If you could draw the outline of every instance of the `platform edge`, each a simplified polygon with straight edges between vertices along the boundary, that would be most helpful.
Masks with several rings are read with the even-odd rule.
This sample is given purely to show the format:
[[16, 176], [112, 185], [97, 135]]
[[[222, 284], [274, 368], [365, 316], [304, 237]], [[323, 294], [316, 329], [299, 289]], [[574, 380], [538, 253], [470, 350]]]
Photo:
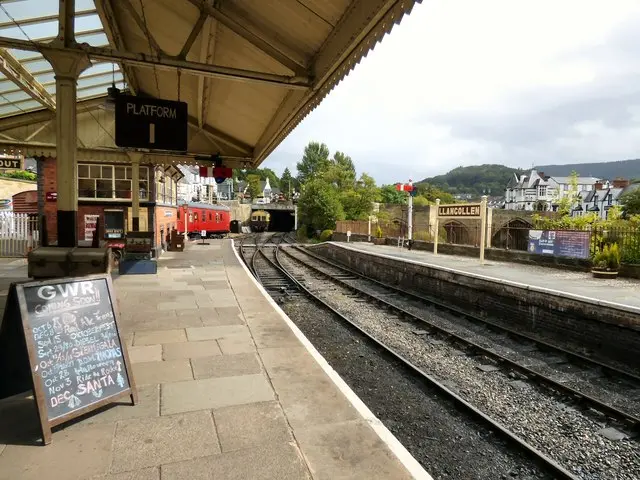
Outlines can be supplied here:
[[373, 429], [379, 437], [387, 446], [399, 461], [416, 480], [435, 480], [401, 443], [373, 413], [329, 364], [302, 332], [273, 299], [251, 273], [240, 257], [236, 248], [234, 239], [231, 239], [231, 245], [236, 259], [250, 279], [273, 308], [279, 314], [295, 335], [330, 379], [345, 396], [363, 418]]
[[[368, 251], [345, 245], [339, 242], [323, 242], [323, 243], [335, 245], [336, 247], [365, 254], [429, 267], [452, 273], [495, 283], [502, 284], [546, 294], [563, 297], [582, 302], [640, 315], [640, 308], [630, 305], [617, 303], [567, 292], [517, 282], [460, 270], [453, 268], [434, 264], [423, 261], [399, 257], [388, 254]], [[322, 243], [313, 246], [322, 245]]]

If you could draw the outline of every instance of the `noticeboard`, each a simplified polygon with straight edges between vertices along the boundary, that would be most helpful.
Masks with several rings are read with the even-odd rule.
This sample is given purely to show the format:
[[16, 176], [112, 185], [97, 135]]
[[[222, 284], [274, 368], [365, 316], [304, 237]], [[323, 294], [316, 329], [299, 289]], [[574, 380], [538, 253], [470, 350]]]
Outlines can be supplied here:
[[115, 142], [118, 147], [139, 148], [175, 151], [187, 151], [188, 135], [188, 108], [187, 103], [183, 102], [120, 94], [116, 99], [115, 114]]
[[481, 218], [481, 204], [451, 204], [449, 205], [439, 205], [437, 215], [441, 218], [454, 218], [458, 217], [469, 218]]
[[[117, 310], [110, 275], [91, 276], [12, 284], [0, 332], [0, 350], [9, 344], [22, 345], [22, 352], [14, 351], [14, 358], [3, 357], [3, 365], [8, 362], [27, 363], [38, 408], [44, 443], [51, 443], [51, 428], [129, 395], [133, 404], [137, 403], [135, 385], [131, 376], [126, 346], [122, 341], [117, 322]], [[25, 385], [24, 378], [16, 379], [14, 367], [14, 378], [9, 379]], [[24, 340], [15, 337], [18, 333]]]
[[590, 232], [584, 231], [538, 230], [529, 230], [529, 240], [528, 251], [531, 253], [561, 257], [584, 259], [590, 258]]

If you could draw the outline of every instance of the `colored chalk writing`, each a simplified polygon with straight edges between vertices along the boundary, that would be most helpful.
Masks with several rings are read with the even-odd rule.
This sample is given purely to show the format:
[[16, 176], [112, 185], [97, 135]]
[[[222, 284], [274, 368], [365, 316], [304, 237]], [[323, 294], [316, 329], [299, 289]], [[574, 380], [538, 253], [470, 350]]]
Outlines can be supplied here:
[[47, 285], [23, 286], [23, 293], [35, 354], [31, 360], [34, 377], [40, 381], [49, 422], [127, 391], [131, 387], [126, 369], [123, 350], [118, 332], [108, 285], [106, 279], [95, 279], [89, 280], [73, 279], [68, 283], [59, 283]]

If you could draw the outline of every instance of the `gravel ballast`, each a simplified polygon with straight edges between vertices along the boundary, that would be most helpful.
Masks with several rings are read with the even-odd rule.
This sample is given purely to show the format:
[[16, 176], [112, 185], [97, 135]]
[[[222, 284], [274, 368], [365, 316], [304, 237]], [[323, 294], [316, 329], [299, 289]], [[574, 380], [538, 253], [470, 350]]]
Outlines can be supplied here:
[[[417, 334], [415, 324], [403, 321], [352, 295], [344, 288], [338, 287], [324, 279], [315, 278], [311, 271], [281, 254], [284, 264], [296, 275], [305, 276], [308, 287], [370, 334], [396, 351], [428, 373], [451, 384], [461, 396], [578, 476], [588, 480], [633, 479], [640, 478], [640, 450], [635, 440], [610, 441], [598, 434], [599, 430], [609, 426], [604, 419], [578, 411], [562, 403], [557, 396], [533, 383], [499, 371], [484, 372], [479, 368], [492, 363], [486, 359], [465, 355], [435, 335]], [[421, 315], [436, 323], [449, 320], [423, 308]], [[303, 258], [305, 262], [316, 264], [311, 259]], [[607, 394], [601, 391], [599, 397]]]

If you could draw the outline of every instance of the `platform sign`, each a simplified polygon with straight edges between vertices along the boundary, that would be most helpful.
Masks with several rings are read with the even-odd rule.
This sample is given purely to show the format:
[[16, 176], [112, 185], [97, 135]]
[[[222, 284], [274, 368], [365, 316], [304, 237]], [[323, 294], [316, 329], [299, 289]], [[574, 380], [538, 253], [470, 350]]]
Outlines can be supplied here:
[[20, 157], [18, 158], [14, 157], [0, 156], [0, 170], [24, 170], [24, 158]]
[[137, 396], [130, 372], [128, 355], [117, 324], [117, 311], [110, 275], [85, 276], [11, 285], [0, 331], [0, 379], [4, 387], [3, 396], [19, 393], [30, 388], [34, 391], [44, 443], [51, 443], [51, 428], [125, 397], [130, 397], [132, 404], [137, 403]]
[[133, 96], [120, 94], [116, 99], [115, 120], [115, 142], [117, 146], [122, 147], [177, 151], [183, 152], [187, 150], [188, 133], [188, 108], [187, 103], [183, 102]]
[[443, 218], [481, 218], [481, 204], [450, 204], [448, 205], [438, 205], [438, 217]]

